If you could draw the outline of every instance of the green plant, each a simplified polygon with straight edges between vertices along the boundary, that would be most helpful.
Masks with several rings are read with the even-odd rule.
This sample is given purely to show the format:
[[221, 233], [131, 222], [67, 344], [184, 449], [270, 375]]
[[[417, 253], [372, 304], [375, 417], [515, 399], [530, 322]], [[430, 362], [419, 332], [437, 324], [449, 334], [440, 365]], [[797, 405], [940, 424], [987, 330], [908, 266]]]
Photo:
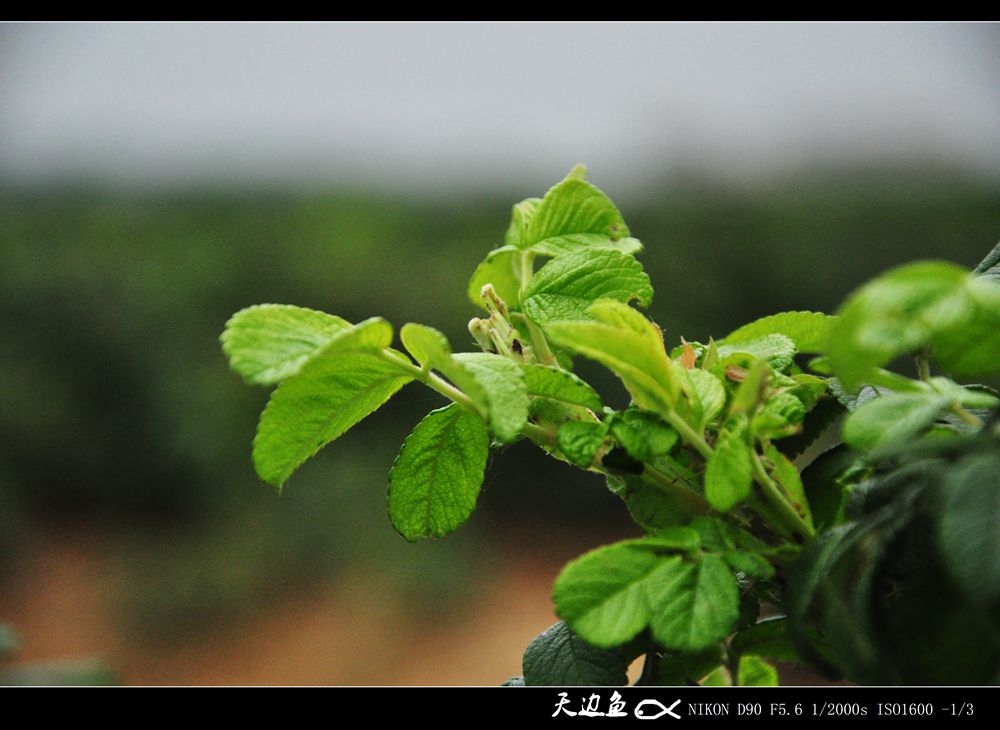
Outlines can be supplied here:
[[[649, 306], [654, 290], [636, 256], [642, 249], [613, 203], [576, 168], [544, 196], [517, 203], [503, 245], [490, 252], [471, 277], [468, 297], [486, 313], [468, 324], [480, 352], [456, 353], [441, 332], [419, 324], [404, 324], [399, 336], [409, 355], [393, 348], [393, 328], [379, 317], [352, 324], [334, 315], [270, 303], [241, 310], [228, 321], [221, 342], [232, 366], [248, 383], [277, 386], [261, 416], [252, 452], [260, 478], [280, 488], [298, 466], [415, 380], [451, 401], [426, 416], [406, 439], [389, 473], [388, 514], [395, 529], [409, 541], [446, 535], [467, 520], [476, 504], [490, 450], [526, 438], [553, 457], [604, 475], [610, 490], [621, 497], [644, 536], [595, 549], [565, 566], [552, 592], [560, 622], [535, 639], [524, 654], [526, 684], [624, 684], [629, 663], [645, 654], [642, 683], [771, 684], [778, 680], [772, 660], [800, 662], [865, 683], [980, 683], [1000, 681], [1000, 531], [998, 393], [986, 385], [961, 385], [953, 379], [993, 379], [1000, 368], [1000, 246], [971, 275], [952, 263], [920, 262], [892, 270], [853, 293], [836, 317], [814, 312], [786, 312], [757, 320], [719, 339], [666, 346], [660, 328], [631, 305]], [[572, 368], [576, 355], [599, 362], [621, 379], [633, 402], [616, 412]], [[908, 353], [915, 355], [915, 378], [887, 369]]]

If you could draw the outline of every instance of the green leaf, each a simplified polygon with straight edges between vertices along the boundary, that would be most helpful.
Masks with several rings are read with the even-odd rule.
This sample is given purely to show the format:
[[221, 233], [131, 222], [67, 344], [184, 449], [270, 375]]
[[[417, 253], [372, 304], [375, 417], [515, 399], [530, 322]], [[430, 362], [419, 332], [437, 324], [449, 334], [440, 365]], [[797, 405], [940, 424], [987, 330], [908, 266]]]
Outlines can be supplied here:
[[618, 251], [625, 254], [634, 255], [640, 253], [643, 249], [642, 243], [637, 239], [629, 237], [616, 239], [602, 234], [582, 233], [549, 238], [531, 245], [529, 249], [532, 253], [555, 257], [587, 249], [601, 249]]
[[768, 399], [754, 416], [752, 423], [752, 429], [755, 436], [760, 439], [778, 439], [798, 433], [799, 427], [805, 416], [807, 410], [801, 400], [791, 393], [787, 392], [780, 392]]
[[638, 407], [665, 415], [673, 410], [673, 404], [679, 396], [680, 389], [675, 372], [678, 367], [666, 354], [659, 328], [629, 306], [615, 301], [600, 301], [590, 307], [589, 312], [595, 321], [551, 322], [546, 325], [546, 333], [555, 344], [597, 361], [606, 366], [620, 378]]
[[237, 312], [226, 324], [220, 339], [232, 369], [241, 375], [248, 383], [266, 385], [274, 384], [296, 373], [309, 359], [320, 351], [337, 335], [351, 326], [346, 320], [319, 311], [287, 305], [264, 304], [250, 307]]
[[633, 638], [649, 624], [650, 611], [643, 583], [662, 563], [663, 558], [653, 552], [636, 549], [626, 542], [600, 548], [587, 553], [568, 564], [554, 582], [553, 597], [558, 615], [565, 620], [572, 630], [592, 645], [607, 648], [622, 644]]
[[799, 352], [814, 353], [825, 353], [826, 343], [831, 328], [836, 321], [836, 317], [817, 312], [803, 311], [781, 313], [765, 317], [743, 326], [729, 334], [722, 343], [728, 345], [756, 340], [771, 334], [782, 335], [790, 339]]
[[887, 364], [898, 355], [914, 351], [933, 342], [935, 338], [944, 335], [946, 340], [952, 331], [964, 344], [975, 348], [977, 343], [969, 341], [962, 332], [970, 322], [970, 305], [967, 287], [973, 276], [960, 267], [946, 262], [918, 262], [893, 269], [868, 283], [851, 295], [841, 309], [839, 319], [831, 328], [828, 348], [831, 367], [849, 391], [871, 380], [877, 369]]
[[636, 300], [643, 306], [649, 306], [653, 292], [649, 279], [639, 262], [631, 256], [612, 250], [585, 250], [551, 259], [535, 274], [524, 295], [523, 310], [528, 317], [544, 328], [547, 323], [557, 320], [589, 320], [588, 308], [598, 299], [610, 299], [624, 303]]
[[686, 686], [690, 684], [699, 682], [720, 665], [723, 660], [721, 646], [712, 646], [704, 650], [696, 653], [666, 653], [661, 659], [658, 667], [659, 671], [659, 684], [669, 686]]
[[735, 578], [724, 561], [717, 556], [705, 555], [697, 560], [687, 560], [677, 556], [665, 558], [657, 569], [649, 575], [645, 582], [651, 613], [651, 628], [655, 639], [668, 649], [690, 652], [700, 651], [724, 638], [732, 629], [739, 615], [739, 593]]
[[549, 239], [584, 233], [598, 234], [617, 239], [628, 237], [629, 232], [620, 212], [605, 194], [573, 171], [562, 181], [548, 191], [542, 201], [526, 218], [525, 226], [517, 245], [524, 248]]
[[597, 451], [603, 442], [606, 432], [606, 427], [601, 423], [582, 421], [569, 421], [560, 425], [557, 431], [557, 441], [559, 448], [571, 463], [584, 468], [590, 468]]
[[687, 371], [698, 405], [699, 419], [698, 430], [703, 430], [706, 425], [710, 423], [721, 413], [726, 401], [726, 392], [722, 381], [712, 373], [702, 369], [693, 369]]
[[943, 369], [960, 379], [996, 375], [997, 363], [1000, 359], [1000, 278], [972, 277], [966, 283], [965, 297], [966, 315], [963, 322], [947, 327], [943, 327], [934, 332], [931, 342], [934, 360]]
[[253, 460], [258, 475], [266, 482], [280, 487], [299, 466], [318, 451], [379, 407], [404, 385], [414, 379], [401, 364], [406, 357], [398, 353], [400, 364], [385, 360], [379, 351], [392, 341], [392, 329], [385, 320], [374, 319], [360, 324], [340, 335], [302, 367], [298, 374], [283, 381], [273, 393], [260, 418], [253, 448]]
[[949, 404], [949, 397], [936, 393], [899, 393], [884, 395], [866, 402], [851, 413], [844, 424], [842, 433], [844, 441], [854, 448], [868, 450], [891, 443], [904, 441], [915, 436], [931, 425], [937, 417]]
[[949, 570], [964, 592], [978, 603], [995, 605], [1000, 598], [1000, 493], [1000, 455], [994, 453], [967, 457], [947, 471], [942, 488], [945, 498], [939, 526], [939, 541]]
[[655, 457], [666, 454], [671, 451], [678, 441], [679, 437], [675, 430], [664, 422], [654, 413], [632, 408], [614, 416], [611, 420], [610, 432], [633, 459], [643, 462], [649, 461]]
[[407, 350], [423, 367], [438, 367], [440, 363], [444, 362], [451, 356], [451, 349], [447, 339], [441, 332], [428, 326], [412, 323], [407, 323], [400, 329], [400, 338]]
[[533, 364], [524, 366], [524, 379], [529, 396], [546, 398], [568, 404], [582, 406], [599, 413], [603, 405], [600, 397], [592, 387], [579, 377], [563, 369], [545, 365]]
[[474, 305], [482, 309], [486, 309], [481, 295], [482, 287], [487, 284], [492, 284], [497, 293], [509, 307], [514, 308], [519, 302], [520, 281], [518, 274], [518, 269], [521, 252], [515, 247], [507, 245], [491, 251], [477, 267], [470, 280], [467, 289], [467, 296]]
[[755, 553], [736, 550], [725, 551], [722, 557], [732, 569], [741, 572], [750, 577], [759, 580], [772, 578], [775, 572], [774, 567], [763, 557]]
[[409, 541], [430, 537], [441, 537], [451, 532], [467, 520], [475, 507], [482, 482], [490, 444], [489, 435], [485, 425], [478, 415], [452, 403], [425, 416], [406, 439], [389, 473], [388, 512], [393, 527]]
[[771, 372], [769, 365], [765, 360], [753, 360], [746, 372], [745, 376], [733, 395], [730, 405], [730, 413], [735, 415], [753, 411], [765, 396]]
[[[626, 489], [622, 496], [634, 521], [649, 532], [656, 533], [668, 527], [686, 524], [694, 517], [704, 513], [704, 508], [691, 499], [697, 494], [682, 482], [677, 480], [673, 489], [667, 490], [661, 485], [652, 485], [636, 477], [625, 477]], [[662, 467], [663, 459], [657, 459], [657, 466]]]
[[510, 246], [520, 247], [525, 239], [525, 233], [529, 222], [543, 201], [539, 198], [528, 198], [514, 205], [512, 209], [511, 221], [504, 237], [504, 243]]
[[991, 280], [1000, 283], [1000, 242], [992, 250], [974, 269], [974, 273]]
[[812, 526], [812, 514], [799, 471], [791, 461], [773, 445], [769, 445], [764, 449], [764, 454], [773, 464], [773, 476], [789, 498], [794, 509], [808, 524]]
[[758, 656], [750, 655], [744, 655], [740, 657], [737, 673], [737, 686], [779, 686], [779, 680], [776, 668]]
[[527, 421], [529, 402], [522, 369], [513, 361], [498, 355], [483, 353], [458, 353], [451, 357], [456, 366], [441, 370], [486, 410], [491, 428], [495, 436], [502, 442], [509, 442], [517, 438]]
[[774, 660], [795, 663], [803, 663], [795, 650], [788, 632], [788, 621], [783, 617], [765, 619], [745, 630], [735, 635], [730, 644], [731, 649], [736, 655], [750, 654], [769, 658]]
[[705, 497], [712, 506], [719, 511], [726, 512], [747, 498], [750, 494], [752, 482], [752, 472], [751, 451], [745, 439], [746, 423], [745, 417], [733, 418], [720, 433], [714, 451], [707, 464], [705, 475]]
[[524, 681], [527, 686], [620, 686], [628, 683], [627, 669], [635, 653], [622, 648], [604, 649], [592, 646], [574, 634], [564, 622], [560, 621], [541, 633], [528, 645], [523, 658]]
[[733, 343], [725, 342], [718, 347], [719, 358], [723, 359], [735, 353], [746, 353], [767, 361], [772, 368], [779, 371], [786, 369], [791, 363], [796, 352], [795, 342], [783, 334], [770, 334], [751, 340], [741, 340]]

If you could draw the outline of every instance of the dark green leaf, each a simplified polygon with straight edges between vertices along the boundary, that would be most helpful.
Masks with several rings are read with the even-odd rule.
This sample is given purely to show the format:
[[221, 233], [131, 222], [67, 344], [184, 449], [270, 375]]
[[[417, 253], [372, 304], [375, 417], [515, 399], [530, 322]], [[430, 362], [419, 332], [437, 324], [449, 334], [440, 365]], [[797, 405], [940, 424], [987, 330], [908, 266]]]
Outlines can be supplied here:
[[720, 665], [723, 660], [721, 646], [712, 646], [704, 650], [696, 653], [678, 653], [668, 652], [661, 659], [659, 665], [659, 684], [664, 685], [685, 686], [698, 683], [711, 672]]
[[1000, 453], [968, 456], [946, 472], [943, 484], [944, 504], [940, 519], [939, 540], [949, 570], [964, 592], [978, 603], [995, 603], [1000, 601]]
[[620, 686], [628, 683], [626, 670], [634, 655], [623, 648], [605, 649], [592, 646], [574, 634], [564, 622], [560, 621], [536, 637], [528, 646], [523, 657], [524, 683], [529, 686]]
[[769, 658], [774, 660], [795, 663], [802, 663], [788, 633], [788, 621], [783, 617], [766, 619], [735, 635], [730, 644], [731, 649], [736, 655], [751, 654]]

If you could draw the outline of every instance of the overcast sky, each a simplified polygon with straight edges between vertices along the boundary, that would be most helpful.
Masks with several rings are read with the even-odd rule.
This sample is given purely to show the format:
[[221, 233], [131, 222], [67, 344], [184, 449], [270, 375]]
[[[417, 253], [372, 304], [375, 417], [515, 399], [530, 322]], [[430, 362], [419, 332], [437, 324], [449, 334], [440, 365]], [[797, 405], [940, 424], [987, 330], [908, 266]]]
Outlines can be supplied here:
[[7, 25], [0, 27], [0, 177], [26, 182], [73, 176], [130, 184], [201, 182], [370, 182], [405, 187], [547, 183], [581, 160], [603, 184], [632, 187], [688, 166], [737, 177], [768, 175], [815, 161], [877, 164], [918, 157], [996, 175], [1000, 163], [1000, 25], [608, 25], [604, 24], [196, 25]]

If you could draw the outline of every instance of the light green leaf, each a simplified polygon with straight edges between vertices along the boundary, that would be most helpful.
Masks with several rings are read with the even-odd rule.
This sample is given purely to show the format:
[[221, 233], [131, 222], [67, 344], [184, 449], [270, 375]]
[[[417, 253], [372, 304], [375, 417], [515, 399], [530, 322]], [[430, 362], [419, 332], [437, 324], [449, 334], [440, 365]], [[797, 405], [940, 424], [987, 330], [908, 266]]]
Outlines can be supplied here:
[[504, 237], [504, 244], [515, 247], [521, 247], [524, 240], [528, 223], [542, 203], [542, 198], [528, 198], [514, 205], [512, 210], [511, 221]]
[[762, 439], [777, 439], [797, 433], [806, 413], [806, 409], [804, 405], [796, 396], [789, 392], [780, 392], [768, 399], [753, 417], [752, 427], [755, 437]]
[[705, 475], [705, 497], [712, 506], [719, 511], [726, 512], [744, 500], [750, 495], [752, 480], [751, 450], [745, 439], [746, 423], [745, 417], [732, 418], [720, 433], [714, 451], [707, 464]]
[[764, 451], [765, 456], [771, 461], [774, 467], [773, 476], [789, 498], [794, 509], [808, 524], [812, 525], [812, 516], [810, 507], [799, 471], [791, 461], [773, 445], [768, 445]]
[[412, 541], [422, 538], [444, 536], [466, 521], [475, 507], [482, 482], [489, 450], [490, 440], [486, 426], [478, 415], [454, 403], [426, 415], [406, 439], [389, 473], [388, 512], [393, 527], [406, 539]]
[[452, 356], [452, 361], [459, 367], [450, 367], [441, 371], [453, 380], [484, 407], [494, 434], [500, 441], [507, 442], [516, 439], [527, 422], [529, 402], [522, 369], [513, 361], [498, 355], [483, 353], [459, 353]]
[[930, 343], [941, 333], [956, 332], [962, 341], [961, 331], [969, 322], [971, 309], [966, 285], [974, 276], [954, 264], [933, 261], [912, 263], [892, 270], [866, 284], [850, 296], [839, 312], [839, 319], [831, 328], [828, 346], [830, 365], [848, 390], [854, 390], [873, 376], [875, 370], [885, 365], [901, 354], [914, 351]]
[[623, 648], [603, 649], [592, 646], [574, 634], [564, 622], [560, 621], [539, 635], [528, 645], [523, 658], [524, 683], [528, 686], [617, 686], [627, 684], [628, 679], [626, 671], [636, 652], [629, 652]]
[[754, 360], [747, 369], [744, 378], [733, 395], [730, 405], [730, 413], [735, 415], [751, 412], [756, 408], [766, 393], [768, 384], [771, 374], [771, 369], [765, 360]]
[[407, 323], [400, 329], [400, 338], [407, 350], [422, 366], [434, 368], [449, 358], [451, 354], [451, 349], [447, 339], [441, 332], [428, 326], [412, 323]]
[[752, 341], [773, 334], [783, 335], [793, 341], [795, 347], [799, 352], [814, 353], [824, 353], [829, 332], [837, 318], [819, 312], [801, 311], [780, 313], [762, 318], [743, 326], [729, 334], [724, 340], [724, 344], [731, 345], [738, 343]]
[[931, 340], [932, 354], [935, 361], [940, 367], [957, 377], [966, 378], [994, 375], [997, 371], [997, 364], [1000, 360], [1000, 278], [982, 276], [970, 278], [966, 283], [966, 316], [963, 322], [935, 331]]
[[647, 462], [657, 456], [667, 454], [678, 442], [679, 437], [676, 431], [653, 413], [632, 408], [616, 415], [611, 421], [610, 432], [631, 457], [641, 462]]
[[737, 686], [779, 686], [778, 674], [775, 667], [759, 657], [752, 655], [742, 655], [739, 660]]
[[688, 652], [700, 651], [719, 641], [732, 631], [739, 614], [739, 593], [735, 578], [725, 562], [717, 556], [705, 555], [694, 561], [675, 556], [667, 558], [645, 579], [644, 584], [650, 606], [652, 634], [665, 648]]
[[705, 370], [695, 369], [686, 371], [699, 407], [698, 411], [700, 415], [698, 430], [703, 430], [706, 425], [711, 422], [721, 413], [726, 401], [726, 393], [724, 385], [717, 376]]
[[723, 659], [722, 651], [720, 646], [712, 646], [702, 651], [691, 654], [682, 654], [668, 653], [663, 656], [659, 664], [659, 684], [667, 686], [683, 686], [699, 682], [722, 663]]
[[335, 341], [305, 365], [297, 375], [282, 382], [272, 395], [260, 418], [253, 448], [253, 460], [258, 475], [266, 482], [280, 487], [298, 467], [322, 448], [379, 407], [404, 385], [414, 379], [400, 365], [388, 362], [374, 352], [363, 350], [337, 350], [339, 342]]
[[525, 292], [522, 304], [524, 313], [537, 324], [543, 326], [555, 320], [589, 320], [588, 308], [598, 299], [610, 299], [625, 303], [636, 300], [643, 306], [649, 306], [653, 293], [649, 279], [636, 259], [626, 254], [610, 250], [585, 250], [552, 259], [537, 272]]
[[569, 421], [560, 425], [557, 431], [557, 441], [559, 448], [571, 463], [584, 468], [590, 468], [597, 451], [603, 442], [606, 432], [604, 424], [586, 421]]
[[858, 449], [872, 449], [885, 444], [903, 441], [915, 436], [932, 424], [940, 413], [949, 405], [949, 398], [940, 394], [928, 392], [924, 393], [900, 393], [884, 395], [865, 402], [849, 415], [843, 426], [842, 437], [847, 444]]
[[565, 620], [572, 630], [590, 644], [600, 647], [613, 647], [631, 640], [649, 624], [650, 612], [643, 583], [663, 562], [664, 558], [650, 551], [638, 550], [626, 543], [619, 543], [589, 552], [569, 563], [563, 570], [554, 584], [553, 595], [558, 615]]
[[593, 388], [578, 376], [563, 369], [545, 365], [532, 364], [524, 366], [524, 379], [528, 394], [533, 397], [542, 397], [568, 404], [582, 406], [599, 413], [603, 406], [601, 398]]
[[752, 340], [742, 340], [731, 344], [727, 341], [718, 347], [719, 358], [723, 359], [735, 353], [746, 353], [767, 361], [772, 368], [779, 371], [783, 370], [791, 364], [796, 351], [795, 343], [787, 336], [780, 334], [771, 334]]
[[665, 415], [671, 411], [680, 391], [675, 371], [679, 367], [666, 354], [659, 328], [627, 305], [613, 301], [601, 301], [591, 306], [589, 312], [595, 321], [551, 322], [546, 325], [546, 333], [555, 344], [597, 361], [606, 366], [620, 378], [638, 407]]
[[274, 384], [298, 372], [302, 365], [329, 343], [335, 336], [351, 326], [349, 322], [338, 317], [314, 310], [288, 305], [264, 304], [250, 307], [237, 312], [226, 324], [221, 339], [223, 349], [229, 359], [231, 367], [249, 383], [265, 385]]
[[485, 309], [481, 293], [483, 285], [492, 284], [497, 293], [511, 309], [519, 304], [520, 281], [517, 273], [521, 252], [513, 246], [504, 246], [490, 252], [474, 271], [467, 288], [467, 297], [476, 306]]
[[612, 238], [625, 238], [630, 234], [620, 212], [605, 194], [572, 171], [566, 178], [548, 191], [543, 200], [527, 218], [526, 225], [517, 245], [524, 248], [548, 239], [575, 234], [588, 233], [599, 234]]
[[553, 257], [575, 252], [584, 249], [602, 249], [618, 251], [625, 254], [636, 255], [644, 249], [642, 243], [637, 239], [629, 237], [615, 239], [602, 234], [586, 233], [580, 233], [549, 238], [531, 245], [529, 250], [534, 253]]

